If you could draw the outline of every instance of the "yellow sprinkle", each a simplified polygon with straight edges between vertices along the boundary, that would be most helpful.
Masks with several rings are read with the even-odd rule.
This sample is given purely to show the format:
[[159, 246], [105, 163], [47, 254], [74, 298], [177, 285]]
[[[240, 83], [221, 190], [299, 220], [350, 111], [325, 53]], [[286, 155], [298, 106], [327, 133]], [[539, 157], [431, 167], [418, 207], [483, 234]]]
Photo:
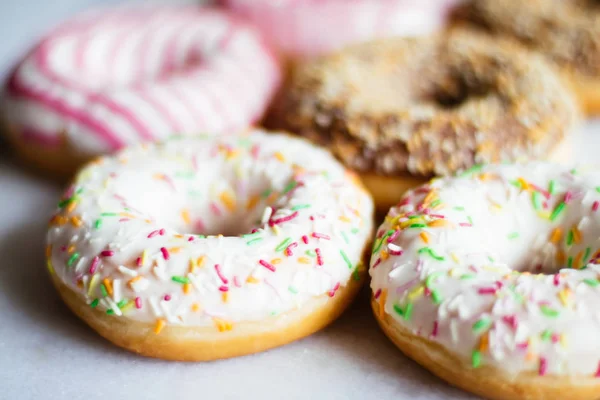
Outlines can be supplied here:
[[204, 265], [206, 258], [207, 257], [203, 255], [203, 256], [198, 257], [196, 261], [196, 265], [198, 268], [202, 268]]
[[271, 228], [275, 234], [275, 235], [279, 235], [280, 234], [280, 230], [278, 226], [277, 225], [273, 225]]
[[276, 265], [281, 263], [282, 261], [282, 259], [278, 258], [273, 259], [271, 260], [271, 264]]
[[195, 269], [196, 265], [194, 259], [192, 258], [189, 259], [188, 267], [188, 271], [189, 273], [193, 273]]
[[246, 209], [249, 210], [253, 209], [258, 203], [260, 199], [261, 198], [257, 195], [256, 195], [254, 196], [253, 196], [248, 200], [246, 205]]
[[304, 257], [299, 257], [298, 260], [299, 263], [306, 264], [310, 264], [311, 262], [308, 258]]
[[108, 293], [108, 294], [112, 296], [113, 292], [112, 284], [110, 280], [107, 278], [106, 277], [103, 281], [103, 283]]
[[449, 270], [448, 273], [449, 276], [454, 277], [459, 276], [461, 274], [460, 270], [456, 268], [453, 268]]
[[75, 250], [75, 246], [74, 245], [70, 245], [67, 249], [68, 254], [72, 254]]
[[429, 243], [429, 235], [425, 232], [421, 232], [420, 235], [421, 238], [426, 244]]
[[222, 300], [225, 303], [229, 302], [228, 301], [228, 292], [222, 292], [222, 296], [221, 294]]
[[582, 265], [581, 266], [582, 261], [583, 253], [581, 250], [576, 256], [573, 262], [573, 268], [576, 269], [580, 269]]
[[219, 197], [221, 201], [230, 212], [233, 212], [236, 208], [236, 203], [234, 198], [227, 192], [222, 192]]
[[380, 254], [382, 260], [387, 260], [389, 257], [389, 255], [387, 251], [386, 250], [382, 250]]
[[193, 303], [191, 307], [191, 310], [194, 312], [198, 312], [202, 309], [199, 303]]
[[570, 302], [569, 303], [571, 292], [568, 288], [565, 288], [558, 293], [558, 296], [560, 300], [564, 306], [568, 306]]
[[408, 297], [411, 301], [418, 297], [422, 295], [424, 291], [424, 287], [421, 285], [414, 287], [410, 292], [409, 291]]
[[446, 220], [442, 219], [437, 219], [428, 223], [428, 226], [431, 227], [443, 227], [448, 225], [448, 223]]
[[98, 284], [100, 279], [100, 277], [98, 273], [95, 273], [90, 280], [88, 287], [88, 291], [87, 295], [90, 296], [91, 296], [94, 290]]
[[254, 284], [259, 283], [260, 281], [252, 276], [248, 276], [248, 278], [246, 280], [247, 283]]
[[53, 275], [55, 272], [53, 267], [52, 262], [50, 258], [48, 258], [46, 262], [47, 268], [50, 274]]
[[65, 209], [65, 210], [67, 213], [71, 213], [76, 207], [77, 206], [77, 202], [75, 201], [73, 201], [68, 204], [68, 205]]
[[559, 242], [560, 241], [562, 236], [562, 232], [560, 228], [558, 228], [558, 227], [554, 229], [551, 234], [550, 241], [555, 244]]
[[566, 334], [561, 334], [560, 336], [560, 340], [561, 346], [565, 348], [568, 347], [569, 344], [568, 341]]
[[380, 295], [379, 304], [379, 313], [380, 317], [384, 317], [385, 315], [385, 304], [387, 299], [387, 295], [388, 293], [387, 289], [383, 289]]
[[156, 334], [160, 334], [165, 325], [165, 320], [163, 319], [157, 319], [156, 322], [154, 329], [154, 333]]
[[187, 295], [188, 293], [189, 295], [190, 291], [191, 285], [189, 283], [185, 283], [184, 285], [183, 283], [183, 293]]
[[213, 318], [213, 322], [214, 322], [219, 332], [223, 332], [232, 330], [233, 326], [233, 324], [219, 318]]
[[122, 212], [118, 214], [122, 217], [133, 219], [137, 218], [136, 217], [136, 216], [130, 213], [124, 212]]
[[572, 230], [574, 243], [576, 244], [580, 244], [582, 241], [582, 236], [581, 231], [576, 227], [578, 226], [573, 226]]
[[340, 215], [339, 220], [343, 222], [350, 223], [351, 221], [351, 219], [346, 216], [341, 216]]
[[230, 160], [233, 159], [238, 156], [239, 152], [239, 150], [229, 150], [227, 151], [226, 160]]
[[460, 261], [458, 257], [455, 252], [452, 252], [450, 253], [451, 257], [455, 263], [459, 264], [460, 262]]
[[530, 189], [530, 185], [529, 184], [524, 178], [520, 177], [517, 179], [520, 184], [521, 184], [522, 190], [527, 191], [531, 190]]
[[434, 190], [433, 190], [428, 193], [423, 201], [423, 205], [428, 204], [433, 201], [437, 194], [438, 193]]
[[169, 253], [175, 254], [180, 252], [182, 248], [180, 247], [172, 247], [168, 249]]
[[275, 158], [281, 162], [285, 162], [285, 158], [283, 154], [280, 152], [275, 152], [274, 154]]
[[140, 258], [141, 266], [145, 266], [146, 264], [147, 259], [147, 255], [148, 251], [146, 249], [142, 251], [141, 260]]
[[180, 234], [175, 234], [172, 236], [179, 239], [184, 238], [184, 235]]
[[191, 222], [191, 221], [190, 217], [189, 212], [187, 209], [183, 209], [181, 212], [181, 216], [184, 222], [184, 223], [189, 225]]

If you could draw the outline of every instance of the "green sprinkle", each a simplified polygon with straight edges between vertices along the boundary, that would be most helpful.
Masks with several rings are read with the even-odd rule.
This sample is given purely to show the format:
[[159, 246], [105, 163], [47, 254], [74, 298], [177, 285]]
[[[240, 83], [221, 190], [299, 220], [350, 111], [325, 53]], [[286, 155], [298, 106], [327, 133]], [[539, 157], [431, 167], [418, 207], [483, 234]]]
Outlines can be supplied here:
[[471, 216], [467, 216], [467, 219], [471, 225], [473, 225], [473, 221]]
[[260, 238], [255, 238], [246, 242], [247, 245], [251, 245], [261, 241], [264, 239], [262, 238], [258, 237]]
[[253, 238], [258, 236], [262, 233], [257, 231], [257, 232], [252, 233], [248, 234], [243, 234], [242, 237], [246, 239], [251, 238]]
[[435, 280], [446, 273], [439, 271], [431, 274], [426, 278], [425, 286], [430, 289], [432, 285]]
[[598, 280], [592, 279], [584, 279], [583, 282], [592, 287], [595, 287], [599, 285], [600, 283]]
[[591, 252], [591, 248], [589, 247], [587, 247], [584, 254], [583, 259], [583, 263], [586, 264]]
[[264, 198], [268, 197], [272, 192], [273, 190], [269, 188], [270, 189], [267, 189], [261, 193], [261, 197]]
[[292, 211], [296, 211], [302, 209], [310, 208], [312, 206], [309, 204], [300, 204], [302, 205], [297, 205], [291, 208]]
[[95, 299], [90, 303], [90, 307], [95, 308], [97, 307], [99, 303], [99, 299], [97, 298]]
[[195, 236], [201, 239], [205, 239], [207, 237], [206, 235], [198, 234]]
[[542, 332], [541, 337], [542, 340], [546, 341], [550, 340], [552, 336], [552, 332], [550, 330], [546, 330]]
[[442, 297], [438, 289], [434, 289], [433, 291], [432, 289], [431, 295], [434, 303], [436, 304], [440, 304], [442, 301]]
[[555, 190], [555, 182], [556, 181], [552, 180], [549, 182], [548, 191], [551, 195], [554, 194]]
[[297, 186], [298, 182], [294, 181], [290, 181], [283, 190], [282, 193], [283, 194], [285, 195], [286, 194]]
[[115, 314], [114, 313], [114, 310], [112, 309], [107, 309], [106, 314], [111, 315]]
[[439, 199], [437, 199], [431, 203], [430, 206], [432, 208], [434, 208], [440, 204], [441, 204], [441, 200]]
[[360, 275], [359, 268], [356, 268], [353, 273], [352, 275], [354, 280], [356, 281], [360, 281], [361, 277]]
[[100, 229], [100, 228], [102, 225], [102, 219], [97, 219], [94, 224], [95, 229]]
[[472, 329], [475, 333], [479, 333], [486, 330], [491, 326], [492, 322], [491, 320], [486, 318], [481, 318], [483, 319], [480, 319], [474, 323]]
[[395, 304], [393, 306], [394, 311], [399, 315], [399, 316], [404, 317], [404, 311], [399, 305]]
[[172, 276], [172, 281], [182, 284], [187, 284], [190, 282], [189, 279], [189, 278], [182, 276]]
[[359, 229], [355, 227], [356, 228], [352, 228], [351, 231], [351, 233], [356, 234], [360, 231]]
[[105, 284], [101, 284], [100, 286], [101, 292], [103, 297], [107, 297], [108, 296], [108, 292], [106, 288]]
[[560, 202], [553, 211], [550, 217], [551, 222], [552, 221], [555, 221], [558, 216], [563, 212], [566, 206], [567, 205], [563, 202]]
[[348, 243], [349, 245], [349, 239], [346, 233], [342, 231], [341, 232], [342, 237], [347, 245]]
[[510, 239], [514, 239], [519, 237], [519, 233], [517, 232], [513, 232], [511, 233], [507, 236], [509, 240]]
[[395, 232], [394, 230], [388, 230], [379, 240], [374, 247], [373, 252], [373, 253], [377, 253], [379, 251], [385, 240]]
[[459, 279], [464, 280], [472, 279], [476, 277], [476, 275], [474, 274], [464, 274], [460, 276]]
[[308, 250], [304, 253], [307, 255], [311, 257], [315, 257], [316, 256], [316, 252], [313, 250]]
[[542, 200], [542, 196], [539, 192], [535, 191], [533, 192], [532, 193], [532, 202], [535, 209], [538, 210], [541, 208], [543, 202]]
[[599, 192], [600, 194], [600, 186], [595, 188], [597, 192]]
[[573, 242], [574, 238], [574, 235], [572, 230], [569, 230], [566, 239], [566, 244], [567, 246], [571, 246]]
[[577, 169], [574, 168], [570, 170], [570, 172], [572, 175], [576, 175], [578, 173]]
[[340, 253], [342, 257], [346, 263], [349, 269], [352, 269], [353, 267], [353, 266], [350, 260], [346, 254], [343, 250], [340, 250]]
[[559, 316], [560, 312], [551, 308], [546, 305], [541, 305], [540, 307], [540, 311], [546, 316], [552, 318]]
[[404, 319], [406, 320], [410, 320], [411, 316], [412, 316], [413, 304], [409, 302], [406, 306], [404, 310]]
[[513, 295], [520, 303], [524, 303], [525, 302], [525, 298], [515, 290], [515, 285], [511, 285], [507, 287], [509, 288], [509, 289]]
[[422, 228], [426, 227], [426, 225], [421, 223], [415, 223], [417, 224], [412, 224], [408, 227], [411, 228]]
[[461, 206], [458, 206], [453, 208], [456, 210], [459, 211], [464, 211], [465, 209], [465, 208]]
[[75, 261], [79, 258], [79, 253], [75, 252], [70, 257], [67, 262], [67, 266], [70, 267], [72, 266]]
[[289, 292], [294, 293], [292, 294], [297, 294], [298, 292], [298, 290], [292, 286], [289, 286], [288, 288]]
[[569, 257], [568, 258], [567, 264], [568, 268], [572, 268], [573, 261], [573, 257], [571, 256]]
[[76, 195], [78, 195], [82, 193], [83, 192], [83, 188], [78, 188], [75, 192]]
[[439, 261], [444, 261], [445, 259], [445, 257], [437, 255], [434, 251], [434, 250], [429, 247], [423, 247], [417, 251], [418, 253], [419, 254], [426, 253], [428, 254], [433, 258]]
[[412, 216], [408, 216], [409, 221], [411, 219], [423, 218], [422, 217], [421, 215], [420, 215], [410, 215]]
[[110, 212], [105, 212], [101, 213], [101, 216], [118, 216], [118, 213]]
[[478, 368], [481, 364], [481, 352], [477, 350], [474, 350], [472, 353], [471, 362], [472, 360], [472, 367], [474, 368]]
[[517, 188], [520, 189], [522, 189], [522, 185], [520, 181], [516, 180], [512, 180], [514, 181], [510, 181], [510, 185], [511, 184]]
[[292, 239], [289, 237], [285, 239], [274, 249], [278, 252], [281, 251], [283, 251], [286, 247], [287, 249], [288, 245], [292, 242]]
[[192, 178], [197, 174], [193, 171], [179, 171], [181, 172], [176, 172], [175, 175], [176, 178], [184, 178], [188, 179]]
[[127, 299], [124, 299], [122, 300], [117, 303], [117, 307], [120, 309], [121, 309], [127, 305], [128, 301]]
[[464, 173], [460, 174], [460, 177], [463, 177], [471, 175], [476, 173], [477, 172], [481, 171], [482, 167], [483, 169], [483, 164], [476, 164], [471, 167], [463, 172]]

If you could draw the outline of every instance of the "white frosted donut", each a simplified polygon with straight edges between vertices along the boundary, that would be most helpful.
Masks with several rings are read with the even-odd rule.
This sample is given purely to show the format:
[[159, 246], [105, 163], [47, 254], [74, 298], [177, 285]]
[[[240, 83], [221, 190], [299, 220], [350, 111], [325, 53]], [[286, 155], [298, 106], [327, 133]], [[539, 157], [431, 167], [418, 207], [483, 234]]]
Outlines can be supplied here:
[[224, 5], [257, 25], [280, 50], [291, 56], [313, 56], [333, 51], [353, 42], [359, 42], [385, 36], [408, 35], [412, 36], [431, 32], [440, 28], [443, 24], [446, 16], [456, 0], [308, 0], [220, 0]]
[[171, 134], [217, 133], [244, 127], [260, 119], [280, 79], [280, 67], [256, 31], [223, 12], [201, 7], [141, 7], [137, 6], [85, 13], [65, 22], [50, 33], [20, 62], [8, 80], [4, 102], [4, 115], [12, 131], [11, 139], [24, 147], [36, 147], [42, 155], [63, 150], [60, 158], [82, 158], [100, 154], [142, 141], [164, 138]]
[[522, 165], [501, 165], [473, 168], [461, 176], [436, 180], [407, 194], [398, 207], [392, 208], [378, 231], [370, 266], [374, 311], [383, 329], [402, 351], [450, 383], [488, 398], [503, 399], [561, 399], [598, 398], [600, 392], [600, 274], [598, 237], [600, 233], [600, 174], [597, 168], [570, 168], [546, 163], [533, 163]]
[[47, 240], [47, 259], [52, 278], [67, 304], [99, 333], [119, 345], [144, 355], [181, 360], [207, 360], [251, 353], [280, 345], [307, 335], [321, 328], [338, 316], [359, 288], [361, 261], [372, 231], [372, 201], [357, 179], [328, 153], [302, 140], [284, 135], [253, 131], [246, 134], [172, 139], [163, 143], [131, 148], [92, 163], [79, 174], [60, 202], [56, 213], [51, 220]]

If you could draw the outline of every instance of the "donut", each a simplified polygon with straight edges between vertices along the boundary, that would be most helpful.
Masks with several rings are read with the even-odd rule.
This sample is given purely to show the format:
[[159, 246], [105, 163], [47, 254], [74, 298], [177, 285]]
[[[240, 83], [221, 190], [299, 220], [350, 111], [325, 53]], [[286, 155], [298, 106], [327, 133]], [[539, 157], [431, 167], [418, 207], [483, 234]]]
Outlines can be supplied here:
[[370, 264], [373, 311], [383, 331], [403, 352], [449, 383], [490, 399], [594, 399], [600, 397], [600, 317], [595, 306], [600, 300], [600, 251], [597, 240], [600, 220], [600, 174], [596, 167], [582, 166], [575, 168], [543, 162], [477, 166], [455, 177], [439, 178], [406, 194], [398, 206], [391, 209], [378, 231]]
[[330, 52], [351, 43], [369, 40], [377, 37], [403, 35], [417, 35], [434, 31], [442, 27], [449, 12], [456, 0], [426, 0], [422, 1], [386, 0], [286, 0], [279, 1], [265, 0], [221, 0], [221, 4], [246, 19], [257, 25], [282, 53], [290, 57], [299, 58], [310, 57]]
[[206, 135], [174, 138], [154, 144], [142, 144], [92, 162], [80, 172], [66, 192], [50, 222], [47, 238], [46, 259], [52, 281], [66, 304], [83, 320], [102, 336], [119, 346], [142, 355], [173, 360], [200, 361], [244, 355], [276, 347], [308, 335], [324, 327], [340, 315], [356, 294], [366, 273], [363, 258], [369, 251], [372, 232], [373, 202], [356, 176], [348, 171], [327, 152], [301, 139], [283, 134], [254, 130], [236, 135]]
[[515, 161], [550, 157], [554, 154], [567, 156], [560, 146], [578, 121], [578, 111], [575, 100], [556, 73], [539, 57], [510, 42], [493, 40], [465, 31], [456, 30], [447, 34], [410, 38], [394, 38], [352, 46], [334, 54], [304, 63], [297, 68], [284, 92], [268, 118], [270, 128], [290, 130], [330, 149], [344, 164], [360, 173], [367, 188], [372, 192], [378, 209], [386, 210], [397, 201], [406, 189], [424, 183], [432, 176], [449, 174], [479, 163]]
[[534, 50], [538, 51], [558, 66], [569, 83], [574, 89], [581, 104], [588, 114], [600, 114], [600, 8], [597, 1], [573, 1], [539, 0], [524, 1], [512, 0], [478, 0], [467, 2], [454, 12], [453, 23], [458, 24], [466, 23], [485, 29], [491, 34], [514, 38]]
[[19, 154], [32, 165], [56, 175], [65, 176], [72, 174], [78, 166], [94, 157], [138, 142], [164, 138], [174, 134], [219, 133], [240, 129], [261, 119], [263, 113], [280, 80], [280, 66], [271, 51], [257, 32], [224, 12], [202, 7], [130, 6], [85, 13], [63, 23], [42, 39], [17, 66], [7, 80], [3, 108], [8, 137]]

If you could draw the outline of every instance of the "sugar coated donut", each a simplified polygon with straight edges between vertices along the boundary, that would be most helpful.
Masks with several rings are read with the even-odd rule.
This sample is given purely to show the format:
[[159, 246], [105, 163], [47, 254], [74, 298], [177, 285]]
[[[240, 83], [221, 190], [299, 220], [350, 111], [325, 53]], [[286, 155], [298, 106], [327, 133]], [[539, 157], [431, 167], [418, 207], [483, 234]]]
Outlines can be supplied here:
[[90, 12], [77, 16], [59, 26], [39, 43], [16, 68], [8, 80], [3, 104], [9, 137], [17, 149], [29, 162], [52, 172], [64, 175], [72, 173], [77, 165], [93, 156], [145, 140], [163, 138], [173, 134], [192, 134], [201, 131], [216, 133], [244, 127], [260, 119], [280, 79], [280, 67], [256, 31], [222, 12], [200, 7], [141, 7], [137, 6]]
[[512, 43], [492, 40], [464, 31], [455, 31], [447, 34], [416, 38], [398, 38], [357, 45], [332, 55], [300, 65], [294, 73], [289, 86], [269, 118], [269, 126], [295, 132], [327, 147], [348, 166], [358, 171], [374, 196], [377, 207], [386, 210], [397, 201], [406, 189], [425, 182], [431, 175], [446, 175], [477, 163], [522, 160], [551, 156], [572, 129], [579, 116], [575, 101], [558, 76], [541, 58]]
[[600, 114], [600, 7], [598, 1], [590, 0], [560, 1], [554, 0], [531, 0], [527, 1], [513, 0], [469, 0], [456, 13], [455, 21], [472, 23], [485, 29], [494, 34], [507, 36], [515, 38], [527, 46], [540, 52], [559, 66], [577, 93], [581, 103], [589, 114]]
[[265, 0], [220, 0], [224, 5], [261, 28], [265, 33], [283, 53], [294, 57], [313, 56], [326, 53], [353, 42], [367, 41], [376, 37], [402, 35], [413, 35], [422, 34], [439, 29], [443, 24], [449, 11], [456, 0], [423, 0], [419, 1], [393, 0], [283, 0], [279, 1]]
[[206, 136], [170, 139], [166, 142], [131, 148], [93, 162], [80, 172], [64, 196], [51, 220], [47, 240], [47, 263], [54, 283], [67, 305], [101, 335], [120, 346], [143, 355], [176, 360], [208, 360], [248, 354], [278, 346], [311, 334], [334, 320], [350, 302], [358, 290], [364, 270], [362, 260], [372, 233], [373, 202], [356, 177], [326, 152], [300, 139], [284, 135], [255, 131], [238, 135]]
[[490, 399], [597, 399], [600, 395], [600, 314], [597, 306], [600, 302], [600, 250], [598, 243], [600, 224], [600, 174], [597, 168], [584, 167], [572, 169], [554, 164], [536, 162], [523, 165], [496, 165], [472, 168], [458, 177], [438, 179], [408, 193], [397, 207], [392, 208], [378, 231], [370, 265], [373, 310], [383, 330], [401, 350], [434, 373], [452, 384]]

